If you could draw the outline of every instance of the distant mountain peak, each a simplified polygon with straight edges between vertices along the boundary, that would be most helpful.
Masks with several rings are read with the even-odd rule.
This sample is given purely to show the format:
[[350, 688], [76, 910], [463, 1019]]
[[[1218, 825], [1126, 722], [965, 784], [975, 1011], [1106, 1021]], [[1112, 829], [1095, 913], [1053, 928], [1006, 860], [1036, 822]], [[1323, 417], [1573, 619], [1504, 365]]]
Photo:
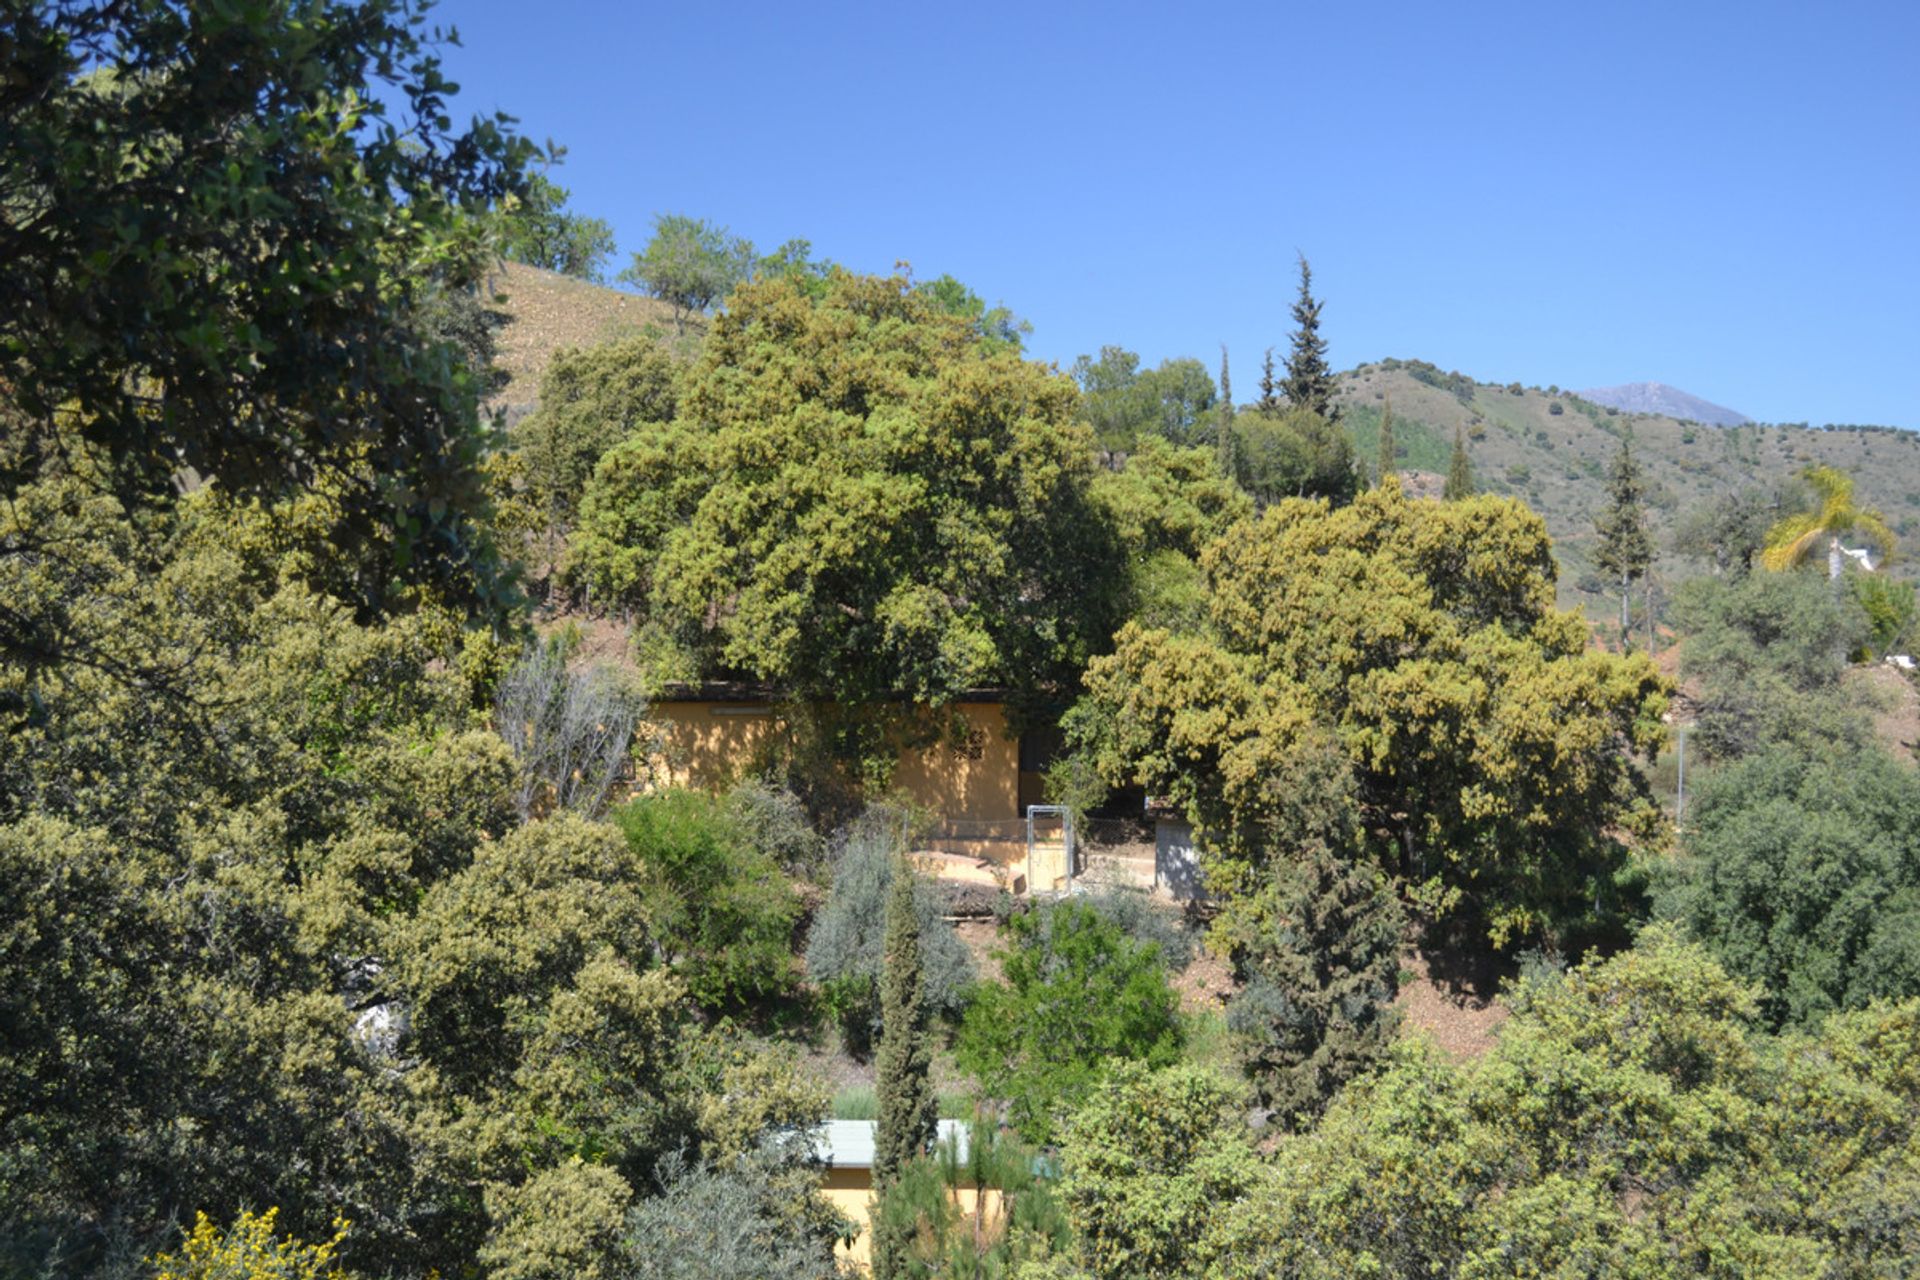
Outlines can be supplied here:
[[1658, 415], [1726, 427], [1745, 425], [1752, 420], [1738, 411], [1715, 404], [1668, 385], [1656, 382], [1638, 382], [1575, 392], [1582, 398], [1598, 404], [1633, 413]]

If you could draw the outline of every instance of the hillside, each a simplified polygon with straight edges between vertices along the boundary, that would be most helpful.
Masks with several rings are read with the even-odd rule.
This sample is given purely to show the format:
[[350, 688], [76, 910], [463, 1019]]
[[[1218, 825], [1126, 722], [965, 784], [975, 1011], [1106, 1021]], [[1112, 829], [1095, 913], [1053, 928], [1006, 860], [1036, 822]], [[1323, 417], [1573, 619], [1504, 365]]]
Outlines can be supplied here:
[[1654, 415], [1724, 427], [1748, 425], [1752, 420], [1738, 411], [1708, 401], [1676, 388], [1657, 382], [1638, 382], [1575, 392], [1579, 397], [1603, 406], [1639, 414]]
[[[661, 301], [517, 263], [505, 263], [486, 280], [488, 292], [504, 300], [499, 304], [507, 322], [499, 329], [497, 362], [510, 377], [496, 401], [513, 420], [529, 410], [537, 397], [540, 376], [555, 353], [566, 348], [593, 346], [652, 327], [664, 334], [673, 333], [671, 308]], [[697, 318], [688, 325], [691, 336], [704, 326]]]
[[[1560, 389], [1486, 383], [1418, 361], [1387, 359], [1341, 374], [1342, 396], [1358, 456], [1371, 466], [1382, 407], [1392, 404], [1401, 465], [1414, 492], [1437, 494], [1456, 429], [1465, 431], [1477, 483], [1483, 491], [1520, 496], [1547, 519], [1561, 562], [1563, 604], [1607, 609], [1606, 588], [1592, 568], [1593, 519], [1605, 500], [1605, 475], [1623, 434], [1630, 430], [1646, 478], [1651, 519], [1660, 553], [1655, 584], [1671, 583], [1701, 570], [1672, 554], [1670, 541], [1677, 518], [1707, 500], [1823, 462], [1855, 475], [1862, 500], [1881, 509], [1903, 541], [1920, 539], [1920, 434], [1883, 428], [1824, 429], [1753, 424], [1725, 427], [1606, 406]], [[597, 344], [650, 327], [671, 335], [671, 309], [657, 300], [515, 264], [506, 264], [490, 281], [509, 320], [500, 331], [500, 362], [511, 378], [498, 400], [513, 419], [532, 408], [544, 366], [559, 349]], [[704, 324], [690, 320], [686, 342], [695, 342]]]
[[1700, 570], [1673, 554], [1670, 543], [1677, 518], [1709, 499], [1819, 463], [1839, 468], [1856, 477], [1860, 499], [1879, 508], [1905, 544], [1920, 536], [1920, 434], [1890, 429], [1827, 429], [1753, 424], [1723, 428], [1607, 408], [1557, 389], [1481, 383], [1418, 361], [1384, 360], [1342, 374], [1342, 394], [1358, 456], [1370, 463], [1376, 454], [1380, 411], [1391, 403], [1402, 468], [1443, 475], [1457, 428], [1465, 431], [1477, 484], [1483, 491], [1520, 496], [1547, 519], [1563, 569], [1563, 604], [1601, 606], [1605, 586], [1592, 568], [1593, 520], [1605, 500], [1605, 476], [1623, 435], [1630, 430], [1648, 488], [1649, 512], [1660, 554], [1655, 581], [1670, 583]]

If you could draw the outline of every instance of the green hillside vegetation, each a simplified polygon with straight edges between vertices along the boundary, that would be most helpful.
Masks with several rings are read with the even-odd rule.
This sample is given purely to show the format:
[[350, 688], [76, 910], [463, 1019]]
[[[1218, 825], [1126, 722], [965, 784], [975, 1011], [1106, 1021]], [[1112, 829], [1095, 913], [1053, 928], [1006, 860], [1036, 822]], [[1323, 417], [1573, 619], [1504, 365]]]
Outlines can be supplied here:
[[[1906, 436], [1672, 424], [1400, 363], [1350, 374], [1338, 401], [1304, 258], [1288, 353], [1236, 407], [1195, 359], [1147, 368], [1118, 345], [1065, 371], [1024, 357], [1025, 322], [954, 280], [854, 274], [791, 241], [767, 256], [703, 219], [665, 215], [626, 274], [670, 311], [601, 288], [610, 228], [574, 212], [504, 117], [453, 131], [432, 49], [399, 3], [40, 6], [20, 18], [0, 110], [8, 200], [50, 214], [1, 229], [0, 276], [34, 305], [0, 310], [0, 1276], [119, 1280], [583, 1280], [843, 1277], [854, 1224], [827, 1196], [816, 1136], [834, 1098], [877, 1117], [869, 1230], [875, 1279], [1893, 1277], [1920, 1255], [1920, 720], [1890, 735], [1872, 689], [1920, 695], [1881, 655], [1920, 627], [1912, 585], [1823, 550], [1911, 519]], [[1065, 900], [938, 877], [892, 774], [905, 746], [980, 754], [956, 710], [982, 684], [1003, 690], [1014, 727], [1061, 731], [1048, 791], [1078, 813], [1148, 794], [1193, 830], [1207, 901], [1185, 906], [1086, 874]], [[1699, 565], [1666, 553], [1680, 676], [1561, 605], [1604, 501], [1618, 576], [1643, 568], [1628, 427], [1662, 545], [1683, 525]], [[648, 702], [671, 679], [753, 682], [787, 725], [710, 786], [667, 786]], [[560, 320], [519, 348], [539, 405], [505, 416], [490, 275], [501, 257]], [[1446, 1001], [1499, 988], [1501, 1026], [1471, 1053], [1427, 1043], [1408, 991]], [[1689, 733], [1687, 812], [1662, 805], [1660, 753]], [[1433, 497], [1457, 438], [1473, 441], [1480, 493]], [[957, 1112], [971, 1138], [934, 1142]]]
[[1720, 498], [1794, 476], [1810, 465], [1830, 466], [1857, 478], [1861, 500], [1881, 510], [1902, 540], [1920, 533], [1920, 434], [1889, 428], [1759, 424], [1728, 428], [1618, 412], [1550, 388], [1487, 383], [1416, 360], [1389, 359], [1362, 365], [1341, 376], [1341, 402], [1348, 412], [1358, 457], [1373, 458], [1380, 410], [1391, 404], [1404, 467], [1444, 476], [1454, 432], [1464, 429], [1479, 490], [1522, 498], [1546, 520], [1562, 567], [1562, 603], [1607, 616], [1608, 589], [1593, 565], [1594, 521], [1605, 501], [1604, 477], [1621, 439], [1629, 433], [1647, 484], [1647, 511], [1658, 555], [1653, 572], [1666, 589], [1708, 565], [1674, 550], [1675, 536], [1687, 515]]

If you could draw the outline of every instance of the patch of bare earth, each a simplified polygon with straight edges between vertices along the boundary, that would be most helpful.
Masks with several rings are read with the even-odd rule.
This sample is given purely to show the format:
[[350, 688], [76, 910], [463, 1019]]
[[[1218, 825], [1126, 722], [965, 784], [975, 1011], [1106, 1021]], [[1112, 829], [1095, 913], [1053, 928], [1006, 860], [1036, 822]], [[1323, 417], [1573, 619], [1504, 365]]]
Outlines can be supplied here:
[[1403, 956], [1402, 967], [1412, 973], [1412, 980], [1403, 983], [1395, 1004], [1402, 1014], [1403, 1034], [1426, 1034], [1444, 1051], [1457, 1058], [1476, 1058], [1492, 1048], [1509, 1011], [1494, 999], [1500, 975], [1485, 963], [1464, 964], [1443, 953], [1432, 954], [1416, 949]]
[[1909, 765], [1916, 764], [1916, 750], [1920, 748], [1920, 692], [1906, 674], [1891, 665], [1855, 667], [1844, 674], [1843, 682], [1851, 691], [1862, 695], [1870, 711], [1875, 737], [1895, 758]]
[[[553, 356], [561, 350], [590, 347], [641, 332], [650, 326], [671, 337], [674, 331], [671, 307], [660, 301], [521, 264], [507, 263], [489, 275], [485, 283], [489, 293], [506, 297], [501, 307], [509, 319], [497, 335], [497, 362], [510, 379], [495, 401], [509, 410], [530, 405], [536, 400], [540, 378]], [[690, 336], [704, 330], [704, 323], [691, 318], [686, 326]]]
[[1182, 1013], [1197, 1013], [1220, 1010], [1238, 988], [1228, 964], [1202, 945], [1195, 948], [1194, 957], [1184, 970], [1170, 976], [1170, 983], [1178, 996]]

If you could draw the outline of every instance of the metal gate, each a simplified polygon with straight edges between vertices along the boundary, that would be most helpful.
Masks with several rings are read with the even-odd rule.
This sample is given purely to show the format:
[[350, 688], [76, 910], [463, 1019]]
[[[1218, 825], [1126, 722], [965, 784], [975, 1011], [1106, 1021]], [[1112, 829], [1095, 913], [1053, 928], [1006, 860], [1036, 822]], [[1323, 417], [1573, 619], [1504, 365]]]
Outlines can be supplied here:
[[1071, 811], [1064, 806], [1036, 805], [1029, 808], [1026, 819], [1027, 885], [1029, 895], [1072, 893], [1076, 869], [1076, 845]]

